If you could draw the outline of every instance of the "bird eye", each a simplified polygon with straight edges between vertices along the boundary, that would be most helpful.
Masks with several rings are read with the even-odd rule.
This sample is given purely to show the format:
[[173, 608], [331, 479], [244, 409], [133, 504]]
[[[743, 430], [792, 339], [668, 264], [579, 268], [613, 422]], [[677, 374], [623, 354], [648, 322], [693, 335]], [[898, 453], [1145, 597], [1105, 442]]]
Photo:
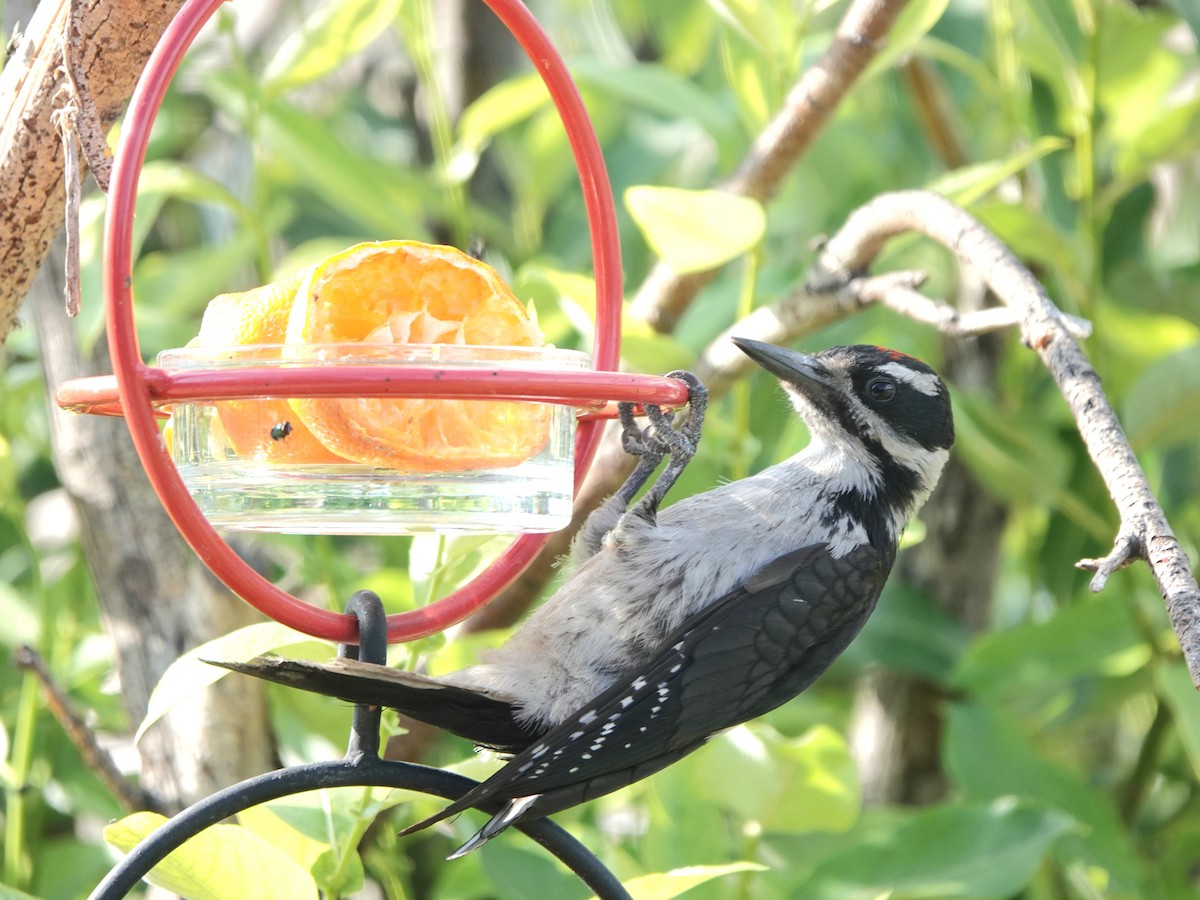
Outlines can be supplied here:
[[879, 402], [887, 402], [894, 398], [896, 391], [896, 386], [894, 382], [888, 379], [882, 378], [876, 378], [869, 383], [867, 387], [868, 394], [872, 400]]

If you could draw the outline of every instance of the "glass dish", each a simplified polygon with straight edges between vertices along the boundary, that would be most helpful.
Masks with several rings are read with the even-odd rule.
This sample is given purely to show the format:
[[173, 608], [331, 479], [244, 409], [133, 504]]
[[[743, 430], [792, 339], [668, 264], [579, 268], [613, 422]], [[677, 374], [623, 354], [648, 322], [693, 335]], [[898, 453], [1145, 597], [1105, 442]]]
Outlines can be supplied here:
[[[575, 410], [572, 406], [527, 401], [406, 398], [282, 398], [270, 396], [271, 370], [302, 367], [377, 366], [447, 367], [445, 371], [520, 369], [547, 373], [584, 371], [591, 365], [587, 354], [550, 348], [519, 348], [452, 345], [268, 345], [167, 350], [158, 355], [158, 366], [169, 372], [242, 370], [255, 379], [254, 399], [175, 403], [163, 434], [167, 447], [193, 499], [215, 528], [233, 531], [339, 534], [478, 533], [550, 532], [569, 524], [573, 499]], [[334, 453], [314, 436], [323, 428], [356, 449], [362, 444], [367, 459], [353, 460]], [[371, 457], [411, 443], [428, 456], [391, 465]], [[346, 439], [344, 422], [354, 422], [357, 432]]]

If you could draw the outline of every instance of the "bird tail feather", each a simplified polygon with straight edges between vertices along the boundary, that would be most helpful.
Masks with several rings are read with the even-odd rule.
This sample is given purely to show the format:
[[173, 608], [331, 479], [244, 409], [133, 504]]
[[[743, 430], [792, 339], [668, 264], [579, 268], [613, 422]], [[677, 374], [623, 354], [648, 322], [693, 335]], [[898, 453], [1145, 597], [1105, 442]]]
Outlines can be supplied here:
[[393, 708], [415, 719], [445, 730], [483, 746], [507, 753], [517, 753], [540, 735], [538, 729], [519, 721], [517, 707], [511, 698], [496, 692], [459, 686], [417, 674], [346, 658], [322, 662], [267, 656], [244, 662], [211, 661], [213, 665], [281, 684], [335, 697], [352, 703]]

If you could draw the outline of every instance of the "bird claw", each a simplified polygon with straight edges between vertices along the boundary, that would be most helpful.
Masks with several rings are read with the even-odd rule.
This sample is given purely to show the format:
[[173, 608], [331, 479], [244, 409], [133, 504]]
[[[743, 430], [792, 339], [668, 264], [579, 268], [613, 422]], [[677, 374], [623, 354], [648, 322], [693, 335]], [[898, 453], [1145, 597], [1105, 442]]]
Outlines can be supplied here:
[[683, 381], [688, 387], [687, 413], [677, 429], [674, 422], [674, 412], [667, 413], [657, 404], [644, 404], [644, 411], [651, 424], [640, 429], [634, 418], [635, 403], [623, 402], [618, 404], [618, 414], [623, 425], [622, 440], [623, 449], [632, 456], [662, 458], [665, 454], [690, 460], [697, 448], [707, 403], [707, 389], [693, 373], [680, 370], [668, 373], [667, 377]]
[[643, 429], [639, 428], [633, 416], [633, 403], [618, 404], [618, 412], [623, 426], [622, 443], [625, 450], [639, 459], [634, 471], [618, 493], [619, 501], [627, 505], [665, 455], [671, 460], [662, 474], [634, 511], [647, 520], [654, 520], [658, 506], [695, 454], [707, 405], [708, 391], [694, 374], [684, 371], [673, 371], [666, 376], [685, 382], [688, 389], [688, 409], [683, 419], [676, 428], [674, 413], [667, 413], [658, 405], [645, 403], [644, 408], [650, 424]]
[[665, 446], [672, 457], [690, 460], [695, 453], [698, 446], [703, 421], [707, 406], [708, 390], [692, 372], [678, 370], [668, 373], [667, 377], [682, 381], [688, 386], [688, 398], [687, 411], [681, 423], [676, 427], [673, 413], [665, 413], [659, 405], [645, 404], [645, 411], [655, 433], [655, 440]]

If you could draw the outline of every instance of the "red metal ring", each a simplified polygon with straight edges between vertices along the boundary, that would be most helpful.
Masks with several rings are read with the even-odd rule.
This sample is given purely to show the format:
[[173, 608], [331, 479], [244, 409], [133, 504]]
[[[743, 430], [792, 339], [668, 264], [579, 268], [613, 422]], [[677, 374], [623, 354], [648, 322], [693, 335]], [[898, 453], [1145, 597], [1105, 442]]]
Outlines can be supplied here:
[[[227, 586], [268, 616], [306, 633], [338, 642], [355, 642], [357, 629], [355, 617], [315, 608], [277, 588], [246, 565], [211, 526], [191, 498], [161, 440], [152, 403], [161, 372], [142, 363], [134, 323], [131, 284], [133, 219], [138, 181], [154, 119], [180, 61], [202, 27], [225, 0], [188, 0], [163, 35], [135, 89], [114, 161], [104, 239], [104, 287], [107, 305], [107, 329], [120, 401], [135, 446], [152, 484], [174, 522], [196, 553]], [[597, 370], [615, 370], [618, 362], [622, 295], [620, 249], [611, 189], [601, 151], [580, 96], [563, 61], [533, 17], [519, 0], [485, 0], [519, 42], [547, 86], [564, 125], [580, 177], [591, 234], [597, 292], [597, 321], [592, 362]], [[524, 535], [515, 540], [493, 565], [455, 593], [419, 610], [389, 616], [388, 641], [407, 640], [434, 633], [467, 616], [514, 580], [532, 560], [548, 538], [544, 535]], [[577, 428], [575, 469], [578, 486], [598, 447], [601, 421], [585, 421]], [[678, 391], [666, 391], [654, 399], [665, 403], [678, 396]]]

